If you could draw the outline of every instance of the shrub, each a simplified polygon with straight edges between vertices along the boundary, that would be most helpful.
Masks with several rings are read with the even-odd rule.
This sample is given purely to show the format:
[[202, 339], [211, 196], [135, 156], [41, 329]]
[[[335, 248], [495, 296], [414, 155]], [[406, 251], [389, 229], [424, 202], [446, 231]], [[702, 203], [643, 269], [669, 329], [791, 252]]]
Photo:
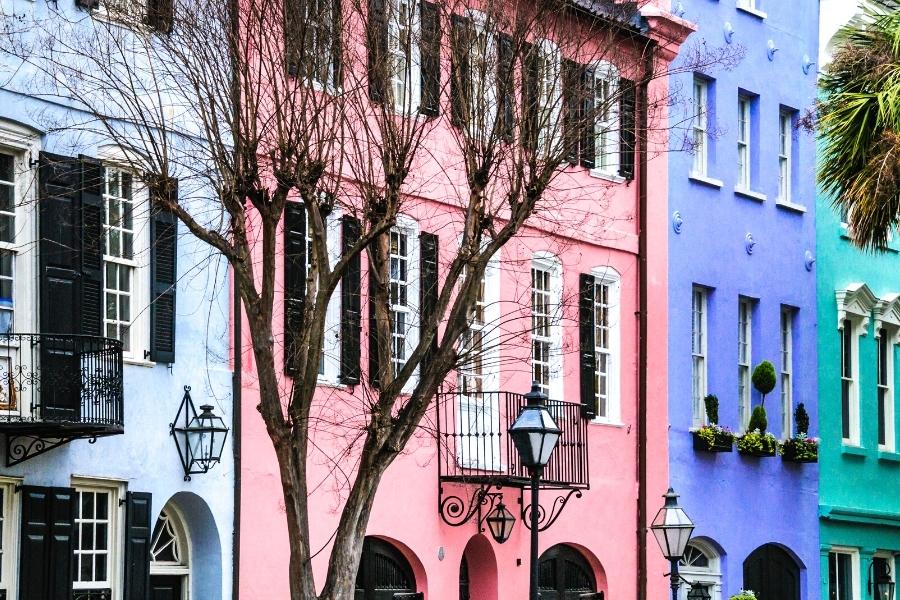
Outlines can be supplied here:
[[730, 596], [729, 600], [757, 600], [755, 593], [751, 590], [745, 590], [741, 589], [737, 593]]
[[809, 429], [809, 416], [803, 403], [799, 403], [794, 413], [795, 419], [795, 423], [798, 436], [804, 435], [802, 436], [808, 435]]
[[759, 455], [774, 455], [778, 447], [778, 443], [773, 434], [769, 433], [763, 433], [758, 430], [751, 430], [736, 439], [737, 449], [744, 454]]
[[765, 433], [767, 429], [767, 416], [764, 408], [762, 405], [754, 407], [749, 423], [748, 431], [752, 432], [757, 430], [761, 433]]
[[718, 413], [719, 401], [716, 395], [710, 394], [705, 397], [704, 401], [707, 418], [709, 424], [714, 425], [718, 424]]
[[776, 382], [776, 374], [774, 366], [770, 361], [763, 361], [754, 368], [752, 375], [752, 383], [754, 387], [762, 396], [762, 404], [764, 405], [765, 396], [774, 389]]
[[818, 458], [819, 439], [807, 437], [804, 432], [795, 437], [787, 440], [780, 444], [779, 449], [780, 454], [790, 460], [801, 462], [816, 462]]

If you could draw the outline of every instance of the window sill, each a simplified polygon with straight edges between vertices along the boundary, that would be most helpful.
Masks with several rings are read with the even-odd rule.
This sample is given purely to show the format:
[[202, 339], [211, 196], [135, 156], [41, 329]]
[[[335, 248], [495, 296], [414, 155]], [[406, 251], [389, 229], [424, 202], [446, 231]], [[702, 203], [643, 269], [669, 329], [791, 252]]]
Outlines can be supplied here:
[[627, 180], [619, 174], [607, 172], [600, 169], [595, 168], [589, 170], [589, 175], [592, 177], [608, 181], [615, 183], [623, 183]]
[[709, 177], [708, 176], [693, 172], [690, 172], [688, 178], [692, 181], [704, 185], [716, 188], [722, 188], [724, 184], [721, 180]]
[[594, 419], [589, 422], [591, 425], [595, 425], [615, 428], [620, 429], [627, 427], [625, 424], [618, 421], [606, 420], [598, 419]]
[[757, 9], [748, 7], [736, 6], [737, 10], [741, 11], [760, 19], [763, 20], [767, 18], [767, 13]]
[[320, 376], [317, 381], [317, 386], [321, 387], [325, 387], [339, 389], [346, 389], [351, 386], [349, 386], [337, 380], [332, 379], [323, 377]]
[[841, 451], [844, 455], [863, 458], [868, 455], [867, 449], [861, 446], [844, 443], [843, 442]]
[[153, 361], [141, 359], [130, 357], [123, 357], [123, 363], [129, 365], [145, 367], [149, 367], [150, 368], [155, 367], [157, 363]]
[[891, 463], [900, 464], [900, 453], [899, 453], [885, 449], [879, 449], [878, 454], [878, 458], [879, 462], [886, 462]]
[[735, 186], [734, 191], [735, 195], [741, 196], [750, 199], [760, 202], [764, 202], [768, 199], [766, 195], [760, 192], [753, 191], [749, 189], [741, 187]]
[[776, 205], [787, 210], [799, 213], [807, 213], [807, 208], [803, 205], [794, 203], [787, 200], [776, 199]]

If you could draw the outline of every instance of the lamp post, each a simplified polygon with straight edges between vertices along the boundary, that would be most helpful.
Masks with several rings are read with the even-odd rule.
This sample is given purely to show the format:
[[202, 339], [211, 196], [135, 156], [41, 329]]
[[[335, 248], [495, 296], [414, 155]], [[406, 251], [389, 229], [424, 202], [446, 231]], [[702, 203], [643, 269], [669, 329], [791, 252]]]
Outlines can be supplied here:
[[684, 555], [687, 546], [694, 528], [694, 524], [677, 502], [678, 496], [670, 487], [664, 496], [665, 504], [659, 511], [651, 524], [651, 528], [665, 558], [670, 561], [671, 569], [670, 574], [670, 584], [672, 592], [672, 600], [677, 600], [678, 591], [682, 579], [678, 572], [678, 563]]
[[538, 499], [539, 481], [544, 467], [548, 463], [550, 455], [558, 442], [562, 432], [555, 422], [546, 405], [547, 396], [541, 392], [538, 382], [533, 382], [531, 391], [525, 395], [526, 403], [508, 431], [514, 443], [522, 464], [529, 470], [531, 491], [530, 528], [531, 539], [530, 554], [530, 577], [529, 596], [530, 600], [538, 600]]

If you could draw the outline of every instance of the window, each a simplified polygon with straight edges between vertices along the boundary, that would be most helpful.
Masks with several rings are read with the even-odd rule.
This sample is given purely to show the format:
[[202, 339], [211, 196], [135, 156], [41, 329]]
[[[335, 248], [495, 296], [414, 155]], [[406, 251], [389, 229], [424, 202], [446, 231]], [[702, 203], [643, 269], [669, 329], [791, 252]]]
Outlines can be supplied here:
[[[885, 578], [891, 581], [895, 581], [894, 575], [895, 571], [895, 560], [892, 553], [879, 554], [872, 557], [872, 581], [878, 581]], [[874, 600], [894, 600], [896, 594], [884, 595], [873, 593], [872, 596]]]
[[473, 38], [470, 52], [471, 90], [470, 112], [472, 135], [486, 143], [488, 136], [492, 135], [497, 114], [499, 97], [497, 86], [498, 51], [496, 35], [490, 30], [497, 24], [488, 22], [488, 17], [483, 13], [476, 11], [470, 11]]
[[420, 64], [418, 43], [419, 29], [418, 3], [413, 0], [388, 0], [388, 49], [390, 92], [395, 109], [400, 112], [409, 113], [418, 109], [420, 101]]
[[8, 599], [16, 598], [15, 587], [18, 570], [17, 542], [19, 533], [17, 529], [18, 511], [18, 500], [19, 496], [16, 492], [16, 481], [6, 480], [0, 482], [0, 594], [5, 593]]
[[554, 258], [541, 256], [533, 259], [531, 272], [532, 286], [531, 322], [532, 344], [532, 361], [533, 381], [537, 382], [542, 392], [548, 395], [551, 399], [556, 398], [561, 382], [561, 366], [559, 362], [561, 358], [561, 343], [558, 320], [560, 285], [560, 267]]
[[[679, 562], [679, 573], [689, 581], [699, 583], [705, 587], [710, 596], [711, 600], [721, 600], [722, 579], [719, 555], [711, 545], [699, 539], [694, 539], [686, 547], [684, 555]], [[679, 600], [687, 600], [687, 595], [691, 587], [683, 584], [679, 591]]]
[[856, 554], [848, 551], [830, 551], [828, 557], [828, 580], [829, 600], [856, 600], [857, 596], [855, 592], [857, 588], [856, 582], [857, 578], [856, 569]]
[[112, 590], [119, 560], [116, 550], [119, 542], [117, 532], [119, 510], [118, 505], [119, 494], [117, 488], [86, 486], [76, 486], [76, 509], [74, 523], [75, 530], [74, 549], [74, 582], [73, 587], [77, 590]]
[[782, 110], [779, 117], [779, 201], [786, 203], [790, 203], [792, 198], [792, 152], [792, 113]]
[[334, 73], [333, 46], [335, 33], [333, 28], [335, 23], [333, 14], [334, 0], [306, 0], [300, 4], [303, 13], [303, 25], [297, 28], [303, 37], [302, 42], [303, 53], [300, 58], [299, 64], [302, 71], [301, 75], [321, 85], [328, 85], [333, 81]]
[[[174, 14], [174, 2], [162, 2], [158, 0], [101, 0], [100, 5], [100, 15], [118, 22], [127, 26], [137, 28], [146, 26], [163, 33], [167, 33], [171, 31]], [[79, 0], [76, 4], [83, 6], [92, 4], [89, 0]]]
[[693, 426], [698, 427], [706, 423], [704, 399], [707, 393], [707, 321], [708, 293], [705, 289], [694, 286], [692, 294], [692, 404]]
[[751, 375], [752, 353], [752, 314], [753, 306], [751, 300], [742, 298], [739, 302], [738, 329], [738, 407], [741, 430], [745, 429], [749, 425], [751, 402]]
[[597, 169], [605, 173], [618, 175], [619, 169], [619, 159], [620, 155], [619, 138], [619, 74], [617, 69], [609, 63], [602, 63], [594, 69], [594, 105], [596, 109], [596, 120], [594, 125], [596, 157], [594, 163]]
[[877, 377], [878, 403], [878, 444], [880, 449], [893, 450], [894, 446], [894, 424], [893, 391], [894, 384], [893, 375], [893, 346], [890, 335], [887, 329], [881, 328], [877, 338], [878, 354]]
[[16, 225], [15, 213], [17, 204], [16, 169], [17, 158], [10, 154], [0, 153], [0, 334], [13, 332], [14, 299], [13, 294], [14, 272], [14, 249]]
[[409, 264], [410, 260], [409, 245], [409, 236], [402, 231], [392, 230], [390, 236], [390, 308], [392, 312], [392, 360], [395, 373], [399, 371], [406, 362], [408, 345], [407, 336], [411, 321], [411, 309], [409, 301]]
[[694, 157], [692, 170], [694, 174], [704, 176], [708, 174], [708, 93], [708, 82], [696, 76], [693, 82], [693, 113], [692, 117], [693, 129], [693, 147]]
[[[165, 576], [171, 578], [178, 578], [181, 590], [189, 590], [191, 569], [190, 550], [183, 520], [177, 510], [172, 505], [166, 505], [160, 513], [153, 530], [150, 547], [150, 570], [151, 576]], [[177, 597], [172, 600], [181, 600]]]
[[744, 9], [755, 10], [757, 9], [757, 0], [737, 0], [737, 6]]
[[615, 422], [619, 420], [618, 378], [619, 368], [619, 275], [611, 269], [596, 269], [594, 273], [594, 330], [596, 377], [595, 382], [596, 416], [597, 420]]
[[469, 317], [469, 329], [463, 336], [462, 353], [468, 358], [461, 372], [461, 391], [465, 396], [478, 395], [484, 391], [484, 346], [486, 301], [485, 292], [485, 277], [482, 277], [476, 287], [475, 303]]
[[538, 151], [545, 154], [553, 152], [559, 136], [559, 122], [561, 111], [561, 56], [558, 47], [552, 42], [548, 40], [543, 40], [538, 43], [537, 61], [538, 111]]
[[105, 238], [104, 277], [105, 311], [104, 317], [106, 336], [122, 341], [124, 352], [131, 352], [131, 333], [133, 278], [136, 265], [134, 258], [134, 221], [133, 180], [131, 174], [120, 170], [110, 168], [106, 170], [106, 184], [104, 196], [105, 214], [104, 224]]
[[791, 437], [793, 433], [793, 381], [792, 377], [793, 365], [793, 328], [794, 310], [788, 307], [782, 307], [781, 314], [781, 344], [780, 379], [782, 415], [782, 438], [786, 439]]
[[737, 149], [738, 158], [737, 187], [750, 190], [751, 184], [751, 99], [742, 96], [738, 101], [738, 126]]
[[842, 438], [845, 442], [858, 443], [858, 400], [856, 358], [858, 350], [858, 342], [852, 321], [847, 318], [843, 323], [841, 334], [841, 358], [842, 398], [841, 410], [842, 418]]

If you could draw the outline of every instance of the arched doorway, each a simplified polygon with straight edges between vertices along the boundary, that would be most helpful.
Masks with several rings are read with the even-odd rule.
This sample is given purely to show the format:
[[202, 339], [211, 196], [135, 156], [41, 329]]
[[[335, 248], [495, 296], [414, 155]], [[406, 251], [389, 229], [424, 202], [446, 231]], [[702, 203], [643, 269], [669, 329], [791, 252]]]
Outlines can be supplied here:
[[364, 541], [362, 555], [356, 581], [355, 600], [393, 600], [396, 594], [414, 594], [416, 590], [416, 581], [410, 564], [400, 551], [392, 545], [378, 538], [366, 537]]
[[150, 553], [151, 560], [150, 569], [150, 600], [185, 600], [189, 599], [191, 567], [189, 542], [182, 518], [175, 507], [168, 503], [161, 512], [156, 522], [151, 540]]
[[[705, 587], [712, 600], [721, 600], [722, 570], [719, 554], [713, 545], [699, 539], [693, 539], [688, 545], [684, 555], [679, 562], [679, 573], [686, 579], [692, 583], [699, 583]], [[686, 584], [680, 587], [679, 596], [680, 600], [686, 600], [689, 588]]]
[[[542, 600], [577, 600], [585, 598], [594, 598], [602, 600], [602, 593], [598, 593], [593, 569], [582, 554], [568, 545], [562, 544], [552, 547], [543, 553], [539, 560], [539, 591]], [[588, 594], [597, 594], [589, 597]]]
[[743, 589], [753, 590], [758, 598], [763, 598], [767, 600], [801, 600], [800, 568], [795, 560], [782, 548], [774, 544], [765, 544], [752, 552], [743, 563]]
[[471, 600], [469, 570], [467, 557], [463, 555], [460, 566], [459, 577], [459, 600]]
[[487, 537], [482, 534], [476, 534], [467, 542], [460, 561], [459, 576], [459, 600], [498, 600], [498, 578], [496, 557], [494, 553], [494, 549]]

